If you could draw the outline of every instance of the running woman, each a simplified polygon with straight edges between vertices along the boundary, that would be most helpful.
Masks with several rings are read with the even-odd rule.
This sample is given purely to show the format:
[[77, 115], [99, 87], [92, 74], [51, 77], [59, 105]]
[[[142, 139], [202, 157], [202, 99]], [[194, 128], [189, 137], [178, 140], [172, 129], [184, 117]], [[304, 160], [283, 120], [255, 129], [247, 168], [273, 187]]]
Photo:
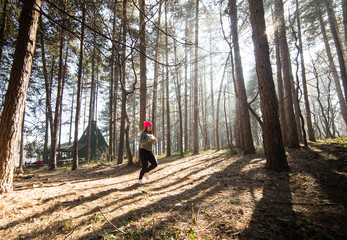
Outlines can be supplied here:
[[140, 184], [144, 184], [143, 180], [142, 180], [144, 176], [147, 180], [149, 179], [148, 172], [152, 170], [157, 167], [158, 163], [153, 153], [153, 144], [156, 143], [157, 139], [152, 134], [151, 129], [152, 131], [152, 123], [148, 121], [144, 121], [144, 130], [141, 132], [140, 137], [140, 142], [139, 157], [142, 164], [142, 168], [140, 172], [138, 183]]

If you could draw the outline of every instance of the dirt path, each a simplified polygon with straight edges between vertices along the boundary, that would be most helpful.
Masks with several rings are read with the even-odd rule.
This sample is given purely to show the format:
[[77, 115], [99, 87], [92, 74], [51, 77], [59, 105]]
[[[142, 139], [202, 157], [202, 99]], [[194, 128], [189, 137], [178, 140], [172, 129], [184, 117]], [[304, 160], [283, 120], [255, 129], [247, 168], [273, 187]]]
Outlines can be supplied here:
[[230, 156], [226, 151], [217, 153], [211, 151], [200, 155], [181, 158], [165, 158], [159, 160], [159, 165], [150, 176], [150, 180], [143, 186], [136, 184], [139, 171], [136, 167], [100, 165], [84, 167], [75, 172], [63, 169], [52, 172], [41, 170], [31, 171], [33, 179], [15, 178], [15, 192], [0, 196], [0, 239], [194, 239], [287, 239], [292, 236], [296, 239], [344, 239], [347, 235], [347, 183], [346, 178], [347, 138], [328, 142], [320, 142], [310, 145], [309, 149], [292, 150], [288, 151], [288, 159], [291, 169], [290, 173], [274, 173], [264, 169], [265, 160], [262, 154], [247, 156]]

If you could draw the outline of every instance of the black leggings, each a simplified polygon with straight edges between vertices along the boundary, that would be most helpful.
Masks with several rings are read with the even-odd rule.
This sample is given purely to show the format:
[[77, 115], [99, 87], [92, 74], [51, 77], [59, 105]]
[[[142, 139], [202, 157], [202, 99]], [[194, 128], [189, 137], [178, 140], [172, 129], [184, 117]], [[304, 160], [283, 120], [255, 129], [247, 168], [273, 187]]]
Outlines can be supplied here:
[[[146, 172], [148, 172], [152, 170], [157, 167], [158, 164], [156, 159], [152, 152], [144, 149], [140, 148], [139, 153], [139, 157], [141, 161], [142, 164], [142, 168], [140, 172], [139, 180], [141, 180]], [[148, 167], [148, 163], [152, 164]]]

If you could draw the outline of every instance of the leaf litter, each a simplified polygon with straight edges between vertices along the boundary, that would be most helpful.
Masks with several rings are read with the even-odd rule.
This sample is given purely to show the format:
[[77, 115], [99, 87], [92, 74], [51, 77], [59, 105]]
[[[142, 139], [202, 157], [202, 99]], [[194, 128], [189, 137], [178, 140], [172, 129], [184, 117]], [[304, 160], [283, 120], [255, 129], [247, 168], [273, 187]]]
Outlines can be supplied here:
[[149, 181], [144, 185], [136, 184], [139, 172], [139, 166], [114, 165], [105, 163], [83, 166], [75, 172], [64, 169], [49, 171], [45, 168], [28, 170], [25, 174], [15, 178], [14, 191], [0, 196], [0, 239], [231, 239], [342, 239], [347, 236], [346, 223], [347, 185], [346, 180], [347, 138], [310, 143], [309, 148], [291, 149], [287, 151], [290, 172], [286, 173], [278, 173], [265, 170], [265, 159], [261, 149], [254, 156], [232, 155], [226, 150], [219, 152], [211, 151], [198, 155], [181, 158], [175, 157], [159, 159], [159, 165], [150, 175]]

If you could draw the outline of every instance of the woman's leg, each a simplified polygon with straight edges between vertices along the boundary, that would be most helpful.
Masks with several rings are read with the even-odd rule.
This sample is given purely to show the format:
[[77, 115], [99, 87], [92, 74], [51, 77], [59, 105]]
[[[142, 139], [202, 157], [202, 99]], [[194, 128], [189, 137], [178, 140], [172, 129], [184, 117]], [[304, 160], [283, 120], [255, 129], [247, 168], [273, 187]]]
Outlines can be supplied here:
[[148, 158], [146, 152], [146, 150], [140, 148], [139, 153], [139, 157], [142, 164], [142, 168], [140, 172], [139, 179], [140, 180], [142, 179], [144, 175], [148, 170], [147, 171], [148, 167], [148, 160], [147, 160]]
[[149, 167], [148, 167], [146, 172], [148, 172], [152, 170], [157, 167], [158, 163], [153, 153], [152, 152], [148, 152], [148, 159], [151, 164]]

